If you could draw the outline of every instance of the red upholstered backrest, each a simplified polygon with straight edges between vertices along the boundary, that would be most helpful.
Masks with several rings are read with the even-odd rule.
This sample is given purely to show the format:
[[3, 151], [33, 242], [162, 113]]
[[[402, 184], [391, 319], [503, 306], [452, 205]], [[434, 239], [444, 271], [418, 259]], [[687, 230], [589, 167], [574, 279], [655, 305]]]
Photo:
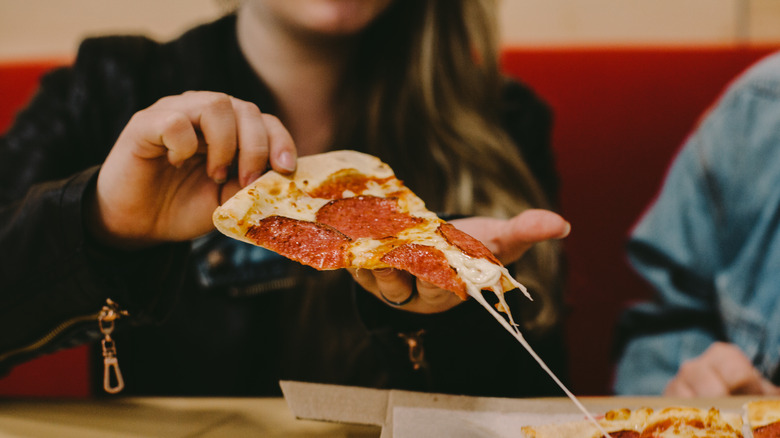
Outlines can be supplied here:
[[64, 63], [64, 61], [44, 59], [45, 60], [14, 61], [0, 62], [0, 133], [5, 132], [12, 122], [16, 113], [30, 98], [37, 88], [39, 79], [44, 72]]
[[[770, 52], [773, 48], [702, 48], [538, 49], [506, 48], [502, 60], [505, 71], [532, 86], [552, 107], [555, 113], [553, 141], [561, 183], [561, 204], [564, 215], [572, 222], [572, 232], [565, 242], [569, 265], [567, 299], [569, 306], [567, 340], [571, 363], [572, 390], [579, 395], [602, 394], [608, 392], [611, 376], [610, 348], [615, 319], [626, 303], [649, 296], [649, 290], [632, 272], [625, 261], [623, 246], [629, 229], [653, 197], [663, 177], [669, 161], [701, 114], [731, 79], [751, 63]], [[86, 396], [90, 394], [88, 348], [82, 347], [41, 358], [16, 368], [10, 375], [0, 380], [0, 395]], [[6, 129], [15, 113], [31, 95], [42, 72], [61, 62], [45, 60], [30, 62], [0, 63], [0, 133]]]
[[[90, 395], [88, 347], [85, 346], [63, 351], [34, 360], [16, 368], [7, 376], [0, 378], [0, 396], [40, 396], [63, 397], [86, 397]], [[0, 132], [4, 132], [11, 124], [16, 113], [31, 97], [37, 88], [40, 76], [46, 71], [65, 62], [64, 60], [44, 59], [45, 60], [19, 61], [0, 63]]]
[[626, 303], [649, 296], [649, 289], [629, 268], [624, 255], [624, 243], [629, 230], [655, 195], [671, 159], [704, 110], [713, 102], [728, 82], [746, 67], [777, 48], [683, 48], [533, 49], [509, 48], [504, 51], [503, 64], [505, 71], [529, 84], [551, 105], [555, 113], [553, 140], [561, 182], [561, 206], [563, 213], [572, 224], [572, 232], [565, 242], [569, 265], [567, 295], [569, 306], [567, 338], [570, 353], [572, 386], [576, 394], [602, 394], [608, 391], [612, 373], [610, 351], [615, 319]]

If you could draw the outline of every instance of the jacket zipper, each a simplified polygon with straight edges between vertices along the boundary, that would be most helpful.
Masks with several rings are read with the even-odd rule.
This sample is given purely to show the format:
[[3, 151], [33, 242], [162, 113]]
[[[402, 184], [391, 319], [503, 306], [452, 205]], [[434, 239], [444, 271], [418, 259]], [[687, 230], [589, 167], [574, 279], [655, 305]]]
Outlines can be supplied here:
[[[104, 361], [104, 391], [111, 393], [117, 393], [123, 389], [124, 384], [116, 356], [116, 346], [110, 335], [114, 331], [115, 321], [128, 313], [120, 309], [118, 305], [110, 299], [106, 299], [106, 303], [98, 313], [78, 316], [62, 322], [44, 336], [32, 343], [22, 347], [0, 354], [0, 363], [14, 356], [39, 350], [51, 342], [66, 330], [78, 324], [98, 320], [99, 330], [103, 336], [102, 345]], [[111, 377], [113, 373], [115, 384], [111, 384]]]
[[104, 373], [103, 386], [105, 391], [112, 394], [120, 392], [124, 387], [124, 383], [116, 355], [116, 346], [114, 341], [110, 336], [115, 327], [115, 321], [123, 316], [128, 316], [127, 312], [120, 309], [118, 305], [109, 298], [98, 315], [99, 328], [104, 337], [101, 343], [104, 362]]

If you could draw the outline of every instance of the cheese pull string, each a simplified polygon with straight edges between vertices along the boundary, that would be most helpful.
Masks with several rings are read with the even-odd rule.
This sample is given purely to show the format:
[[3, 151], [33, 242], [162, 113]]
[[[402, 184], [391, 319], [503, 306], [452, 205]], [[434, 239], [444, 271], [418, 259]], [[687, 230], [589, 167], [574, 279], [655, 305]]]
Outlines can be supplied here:
[[[516, 326], [512, 327], [486, 300], [480, 291], [475, 291], [469, 290], [469, 294], [474, 298], [493, 315], [510, 334], [515, 337], [541, 367], [554, 381], [574, 403], [577, 407], [597, 429], [601, 433], [603, 437], [612, 438], [581, 403], [577, 398], [560, 380], [532, 348], [524, 338]], [[507, 313], [510, 313], [507, 307]]]
[[104, 337], [101, 343], [104, 362], [104, 376], [103, 383], [105, 391], [112, 394], [119, 393], [124, 387], [123, 377], [121, 373], [116, 355], [116, 345], [110, 334], [114, 331], [115, 325], [115, 321], [122, 316], [126, 316], [128, 313], [119, 309], [118, 305], [109, 298], [98, 316], [98, 321], [100, 330]]

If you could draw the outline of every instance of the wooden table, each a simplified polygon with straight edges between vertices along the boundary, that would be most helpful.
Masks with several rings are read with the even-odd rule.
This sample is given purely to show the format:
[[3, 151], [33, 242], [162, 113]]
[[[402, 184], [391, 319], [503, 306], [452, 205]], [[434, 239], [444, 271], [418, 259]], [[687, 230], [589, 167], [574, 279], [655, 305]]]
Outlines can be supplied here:
[[[568, 398], [504, 399], [469, 397], [396, 391], [388, 392], [321, 385], [300, 384], [298, 394], [306, 394], [308, 398], [296, 415], [306, 418], [318, 418], [330, 421], [297, 420], [284, 398], [122, 398], [83, 400], [56, 400], [0, 399], [0, 437], [49, 437], [72, 438], [156, 437], [167, 438], [190, 437], [326, 437], [375, 438], [383, 434], [380, 426], [337, 423], [333, 421], [353, 421], [356, 412], [366, 410], [360, 418], [372, 417], [371, 422], [386, 422], [384, 436], [392, 436], [392, 412], [398, 408], [432, 408], [460, 411], [520, 412], [544, 414], [577, 412], [575, 405]], [[756, 397], [733, 397], [713, 399], [673, 399], [654, 397], [584, 397], [580, 400], [592, 413], [602, 413], [614, 408], [658, 407], [674, 405], [739, 410], [745, 402]]]
[[120, 398], [101, 400], [32, 400], [0, 399], [0, 437], [92, 438], [159, 437], [163, 438], [196, 437], [210, 438], [215, 437], [327, 437], [374, 438], [380, 435], [381, 429], [376, 426], [351, 425], [296, 419], [282, 398]]

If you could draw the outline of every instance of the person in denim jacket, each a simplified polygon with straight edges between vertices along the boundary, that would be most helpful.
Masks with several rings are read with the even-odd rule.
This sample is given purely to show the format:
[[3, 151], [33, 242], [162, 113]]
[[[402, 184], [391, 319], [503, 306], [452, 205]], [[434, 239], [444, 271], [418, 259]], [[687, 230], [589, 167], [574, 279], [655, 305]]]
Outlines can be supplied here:
[[660, 194], [633, 231], [628, 247], [629, 258], [635, 268], [657, 291], [657, 300], [636, 305], [624, 314], [618, 328], [619, 357], [614, 388], [617, 394], [663, 394], [671, 396], [716, 396], [732, 394], [780, 394], [777, 384], [780, 359], [780, 185], [780, 56], [780, 52], [763, 60], [736, 79], [702, 120], [674, 160]]

